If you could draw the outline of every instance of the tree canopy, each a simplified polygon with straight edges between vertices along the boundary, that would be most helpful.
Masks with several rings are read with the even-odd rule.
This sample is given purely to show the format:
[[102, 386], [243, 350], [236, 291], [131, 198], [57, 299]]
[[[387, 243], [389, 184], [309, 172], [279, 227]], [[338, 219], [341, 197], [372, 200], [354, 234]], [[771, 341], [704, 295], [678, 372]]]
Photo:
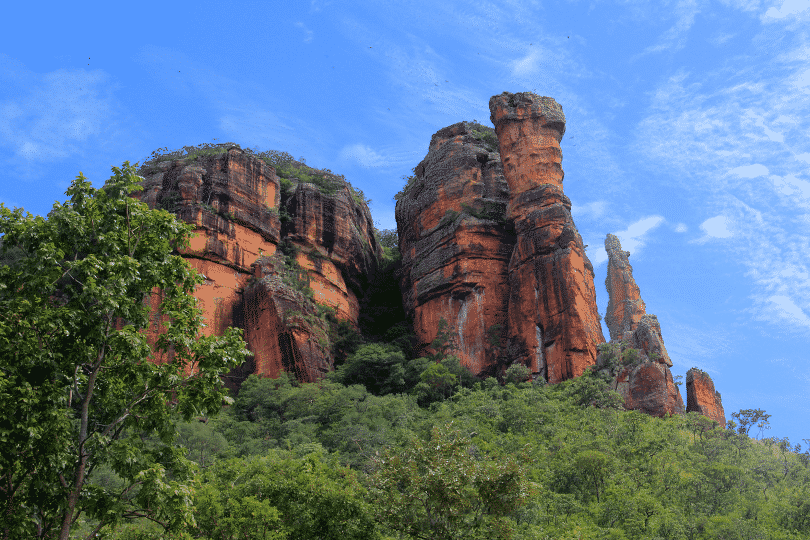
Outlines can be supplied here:
[[[203, 279], [174, 251], [187, 245], [192, 229], [167, 212], [152, 210], [129, 195], [140, 188], [134, 168], [127, 162], [98, 190], [80, 173], [67, 190], [69, 201], [56, 203], [46, 219], [0, 205], [0, 232], [6, 264], [0, 265], [0, 448], [1, 537], [8, 538], [68, 538], [73, 524], [83, 514], [96, 520], [100, 527], [127, 518], [148, 517], [169, 530], [191, 520], [192, 492], [188, 485], [193, 465], [173, 443], [175, 431], [174, 417], [217, 413], [226, 395], [219, 375], [242, 362], [248, 352], [238, 330], [230, 329], [223, 337], [201, 336], [203, 320], [192, 292]], [[101, 465], [109, 467], [120, 483], [106, 487], [88, 481]], [[150, 343], [147, 331], [156, 329], [150, 315], [155, 305], [165, 327], [155, 343]]]

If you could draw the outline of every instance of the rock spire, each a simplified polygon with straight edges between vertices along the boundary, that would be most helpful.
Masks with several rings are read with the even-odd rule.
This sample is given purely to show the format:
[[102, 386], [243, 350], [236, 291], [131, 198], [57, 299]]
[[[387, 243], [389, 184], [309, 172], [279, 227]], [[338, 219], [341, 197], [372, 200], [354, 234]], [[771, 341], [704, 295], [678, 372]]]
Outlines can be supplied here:
[[570, 213], [571, 203], [563, 192], [562, 153], [559, 144], [565, 130], [565, 117], [561, 107], [554, 99], [527, 92], [514, 94], [505, 92], [490, 99], [491, 120], [497, 133], [505, 178], [509, 188], [509, 202], [507, 217], [514, 225], [516, 243], [509, 262], [508, 347], [513, 360], [529, 365], [536, 376], [541, 376], [551, 383], [557, 383], [580, 375], [595, 362], [598, 344], [604, 341], [597, 310], [593, 268]]

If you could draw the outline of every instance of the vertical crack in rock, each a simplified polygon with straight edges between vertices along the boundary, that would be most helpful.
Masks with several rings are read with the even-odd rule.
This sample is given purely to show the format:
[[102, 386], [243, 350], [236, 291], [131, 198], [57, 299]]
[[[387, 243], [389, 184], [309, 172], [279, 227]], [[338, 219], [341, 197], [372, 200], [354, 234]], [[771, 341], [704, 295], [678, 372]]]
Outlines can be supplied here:
[[[516, 242], [509, 264], [508, 337], [514, 348], [514, 361], [529, 365], [534, 373], [545, 370], [548, 382], [557, 383], [580, 375], [596, 361], [598, 343], [605, 342], [597, 312], [593, 268], [585, 252], [583, 243], [570, 214], [571, 202], [563, 192], [562, 153], [559, 144], [565, 130], [565, 117], [561, 107], [554, 99], [527, 92], [514, 94], [505, 92], [490, 99], [491, 119], [497, 133], [505, 178], [509, 187], [508, 219], [514, 223]], [[539, 366], [538, 348], [543, 348], [544, 367]], [[540, 291], [539, 299], [531, 293], [533, 287]], [[542, 338], [536, 330], [543, 327]]]

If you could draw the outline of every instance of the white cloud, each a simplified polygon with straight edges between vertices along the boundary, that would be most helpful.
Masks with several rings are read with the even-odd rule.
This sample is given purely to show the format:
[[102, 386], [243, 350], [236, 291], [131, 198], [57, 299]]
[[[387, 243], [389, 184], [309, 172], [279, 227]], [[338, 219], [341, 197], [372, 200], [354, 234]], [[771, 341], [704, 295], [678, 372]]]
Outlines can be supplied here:
[[608, 206], [606, 201], [596, 201], [582, 205], [576, 204], [572, 204], [571, 214], [576, 216], [576, 220], [585, 219], [597, 219], [604, 214]]
[[810, 163], [810, 153], [803, 153], [795, 156], [795, 158], [801, 161], [803, 161], [807, 163]]
[[683, 233], [688, 231], [688, 228], [686, 224], [682, 223], [678, 223], [674, 230], [679, 233]]
[[768, 168], [763, 165], [759, 164], [754, 164], [750, 165], [737, 167], [729, 171], [730, 173], [743, 178], [755, 178], [767, 175], [769, 172]]
[[[662, 216], [654, 215], [637, 221], [628, 226], [625, 230], [612, 233], [619, 238], [623, 250], [628, 251], [632, 254], [638, 253], [644, 246], [647, 240], [646, 235], [665, 221]], [[608, 256], [603, 246], [593, 250], [593, 256], [589, 251], [589, 257], [591, 257], [592, 263], [596, 267], [607, 261]]]
[[341, 149], [340, 154], [341, 159], [355, 161], [361, 166], [365, 168], [380, 167], [388, 164], [387, 160], [368, 146], [359, 143], [346, 146]]
[[728, 229], [728, 217], [721, 215], [708, 219], [701, 223], [700, 228], [704, 231], [705, 235], [702, 240], [710, 238], [727, 238], [733, 235]]
[[764, 17], [780, 19], [795, 14], [802, 12], [810, 8], [810, 0], [784, 0], [781, 7], [778, 9], [772, 7], [767, 10]]
[[773, 295], [768, 299], [772, 304], [771, 308], [774, 314], [784, 321], [794, 326], [799, 326], [810, 330], [810, 319], [798, 305], [789, 297], [785, 295]]

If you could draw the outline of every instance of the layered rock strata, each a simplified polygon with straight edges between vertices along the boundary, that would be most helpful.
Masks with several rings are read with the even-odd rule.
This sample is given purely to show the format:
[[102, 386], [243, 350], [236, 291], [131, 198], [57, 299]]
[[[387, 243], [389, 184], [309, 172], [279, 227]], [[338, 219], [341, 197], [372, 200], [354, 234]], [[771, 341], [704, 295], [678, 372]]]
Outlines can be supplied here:
[[696, 368], [691, 368], [686, 375], [687, 404], [686, 411], [699, 413], [717, 422], [724, 430], [726, 426], [726, 421], [720, 393], [715, 390], [714, 384], [710, 376], [706, 373]]
[[[233, 387], [251, 373], [275, 377], [281, 369], [292, 372], [301, 380], [315, 380], [332, 367], [329, 347], [323, 345], [322, 317], [315, 317], [315, 303], [333, 308], [337, 318], [358, 324], [360, 298], [366, 278], [374, 272], [382, 249], [376, 244], [369, 208], [356, 200], [348, 184], [330, 175], [333, 187], [327, 195], [311, 183], [299, 182], [284, 194], [276, 170], [261, 159], [233, 145], [178, 159], [147, 162], [141, 170], [144, 190], [137, 195], [150, 206], [169, 210], [185, 221], [194, 224], [196, 236], [181, 255], [207, 279], [195, 292], [206, 321], [206, 332], [219, 336], [229, 325], [245, 329], [248, 347], [256, 356], [229, 376]], [[302, 274], [289, 280], [291, 272]], [[156, 321], [155, 331], [159, 331], [160, 321]]]
[[403, 305], [413, 321], [413, 327], [423, 353], [433, 352], [428, 346], [436, 337], [441, 319], [446, 320], [449, 330], [457, 334], [455, 355], [475, 375], [495, 374], [498, 354], [505, 328], [508, 294], [507, 268], [514, 241], [505, 218], [508, 190], [503, 174], [494, 131], [477, 123], [461, 122], [439, 130], [432, 136], [427, 156], [414, 168], [414, 175], [396, 205], [399, 245], [402, 256], [402, 279]]
[[565, 118], [561, 106], [553, 99], [526, 92], [514, 94], [506, 92], [490, 99], [491, 120], [497, 132], [505, 179], [509, 187], [508, 219], [514, 223], [516, 242], [509, 261], [508, 347], [514, 360], [529, 365], [536, 377], [542, 377], [551, 383], [557, 383], [580, 375], [595, 362], [598, 344], [604, 342], [596, 304], [593, 267], [585, 252], [584, 245], [571, 216], [571, 202], [563, 192], [562, 153], [559, 144], [565, 130]]
[[619, 239], [608, 233], [604, 244], [608, 255], [606, 286], [609, 296], [609, 302], [605, 319], [612, 341], [603, 348], [596, 363], [600, 369], [609, 370], [614, 377], [614, 388], [624, 399], [624, 408], [641, 411], [654, 416], [660, 416], [683, 413], [684, 409], [682, 397], [669, 369], [672, 363], [664, 345], [659, 322], [655, 315], [648, 314], [633, 275], [633, 269], [629, 262], [629, 252], [623, 251]]

